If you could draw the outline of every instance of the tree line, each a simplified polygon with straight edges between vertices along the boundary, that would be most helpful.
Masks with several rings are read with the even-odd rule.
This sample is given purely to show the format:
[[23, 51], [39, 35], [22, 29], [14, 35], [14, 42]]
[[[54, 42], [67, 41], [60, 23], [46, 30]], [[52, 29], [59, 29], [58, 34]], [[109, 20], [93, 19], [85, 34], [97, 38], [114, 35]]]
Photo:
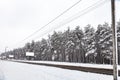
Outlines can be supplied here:
[[[24, 47], [15, 49], [11, 51], [7, 51], [5, 54], [5, 52], [0, 55], [2, 56], [6, 56], [6, 58], [9, 58], [9, 55], [14, 55], [14, 59], [26, 60], [26, 52], [34, 52], [35, 56], [34, 55], [34, 60], [51, 61], [71, 62], [88, 63], [106, 64], [112, 64], [113, 55], [112, 53], [113, 49], [112, 44], [112, 27], [108, 23], [104, 23], [103, 25], [100, 24], [98, 25], [96, 31], [91, 25], [87, 25], [84, 29], [85, 30], [80, 29], [80, 28], [78, 25], [74, 30], [70, 30], [70, 28], [69, 27], [66, 31], [62, 32], [58, 31], [60, 32], [53, 31], [55, 32], [53, 34], [48, 36], [48, 39], [43, 39], [39, 41], [34, 41], [27, 43], [26, 43]], [[118, 61], [120, 65], [120, 50], [119, 46], [120, 38], [119, 40], [120, 34], [120, 20], [117, 24], [118, 46]]]

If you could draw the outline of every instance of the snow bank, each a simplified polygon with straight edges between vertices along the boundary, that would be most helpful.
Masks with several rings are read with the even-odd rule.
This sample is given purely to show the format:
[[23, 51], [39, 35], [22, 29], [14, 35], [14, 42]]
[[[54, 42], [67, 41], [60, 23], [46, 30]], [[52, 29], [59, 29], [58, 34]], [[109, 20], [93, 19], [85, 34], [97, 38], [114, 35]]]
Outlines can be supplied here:
[[[37, 65], [26, 64], [14, 62], [2, 61], [1, 63], [0, 61], [0, 65], [4, 66], [1, 68], [4, 72], [5, 78], [5, 80], [113, 80], [113, 77], [109, 75], [98, 74], [85, 72], [72, 70], [62, 69], [53, 67], [49, 67]], [[119, 78], [120, 80], [120, 77]]]
[[[76, 63], [64, 62], [50, 61], [34, 61], [22, 60], [18, 60], [16, 61], [25, 62], [38, 63], [50, 64], [57, 65], [63, 65], [72, 66], [76, 66], [87, 67], [98, 68], [109, 69], [113, 69], [113, 65], [101, 64], [97, 64], [83, 63]], [[118, 66], [119, 71], [120, 70], [120, 66]], [[12, 60], [15, 61], [17, 60]]]

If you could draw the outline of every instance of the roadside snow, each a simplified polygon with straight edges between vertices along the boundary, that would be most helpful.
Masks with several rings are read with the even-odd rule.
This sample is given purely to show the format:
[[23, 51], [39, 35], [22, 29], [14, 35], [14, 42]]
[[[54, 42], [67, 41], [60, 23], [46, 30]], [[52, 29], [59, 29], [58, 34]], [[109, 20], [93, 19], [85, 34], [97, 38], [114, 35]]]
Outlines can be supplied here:
[[[72, 70], [63, 69], [52, 67], [42, 66], [38, 65], [34, 65], [21, 63], [4, 61], [0, 61], [0, 69], [3, 71], [4, 75], [4, 80], [113, 80], [113, 77], [109, 75], [98, 74], [85, 72]], [[120, 80], [120, 76], [119, 79]]]
[[5, 80], [5, 78], [4, 74], [2, 70], [2, 64], [0, 60], [0, 80]]
[[[78, 66], [87, 67], [98, 68], [109, 69], [113, 69], [113, 65], [101, 64], [96, 64], [82, 63], [74, 63], [66, 62], [62, 62], [48, 61], [29, 61], [25, 60], [27, 61], [23, 60], [25, 61], [21, 60], [16, 60], [18, 61], [22, 62], [20, 61], [24, 62], [28, 62], [41, 63], [49, 64], [58, 65], [63, 65], [74, 66]], [[118, 66], [119, 71], [120, 70], [120, 66]]]

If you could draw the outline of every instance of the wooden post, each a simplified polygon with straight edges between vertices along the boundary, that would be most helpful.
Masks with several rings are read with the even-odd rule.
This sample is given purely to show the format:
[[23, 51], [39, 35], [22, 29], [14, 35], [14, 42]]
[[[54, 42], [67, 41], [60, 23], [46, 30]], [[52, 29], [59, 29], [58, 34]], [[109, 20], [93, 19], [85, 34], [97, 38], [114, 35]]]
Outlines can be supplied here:
[[112, 22], [113, 36], [113, 80], [118, 80], [118, 68], [117, 70], [118, 61], [117, 48], [117, 29], [115, 25], [115, 0], [111, 0], [111, 10]]

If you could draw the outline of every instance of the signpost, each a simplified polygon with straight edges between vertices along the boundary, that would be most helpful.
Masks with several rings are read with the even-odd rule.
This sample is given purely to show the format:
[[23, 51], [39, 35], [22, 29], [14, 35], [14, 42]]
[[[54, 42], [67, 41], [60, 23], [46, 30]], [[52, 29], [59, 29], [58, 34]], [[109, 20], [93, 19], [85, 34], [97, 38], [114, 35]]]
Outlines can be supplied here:
[[9, 58], [13, 58], [15, 56], [13, 55], [9, 55]]
[[34, 52], [26, 52], [26, 56], [34, 56]]
[[26, 56], [28, 60], [33, 60], [34, 56], [34, 52], [26, 52]]

